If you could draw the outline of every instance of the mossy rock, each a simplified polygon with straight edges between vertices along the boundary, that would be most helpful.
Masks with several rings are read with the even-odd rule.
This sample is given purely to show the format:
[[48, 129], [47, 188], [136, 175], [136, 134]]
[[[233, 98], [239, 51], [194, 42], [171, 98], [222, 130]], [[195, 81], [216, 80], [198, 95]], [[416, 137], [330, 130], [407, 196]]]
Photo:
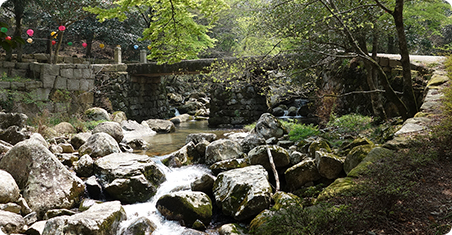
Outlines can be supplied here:
[[274, 205], [272, 208], [272, 210], [278, 210], [286, 206], [288, 206], [292, 205], [294, 201], [299, 199], [298, 196], [295, 195], [291, 193], [288, 193], [280, 191], [278, 192], [276, 192], [272, 197], [273, 202], [274, 200]]
[[350, 143], [344, 146], [341, 151], [343, 154], [348, 155], [350, 151], [354, 149], [355, 147], [363, 145], [370, 145], [374, 146], [375, 144], [367, 138], [365, 137], [363, 138], [359, 138], [355, 139]]
[[385, 148], [379, 147], [377, 147], [372, 149], [366, 157], [362, 160], [360, 164], [359, 164], [349, 172], [347, 176], [350, 177], [356, 178], [363, 174], [367, 172], [368, 168], [368, 166], [372, 164], [380, 159], [393, 156], [393, 151]]
[[317, 198], [317, 201], [323, 201], [336, 196], [338, 195], [342, 195], [347, 192], [348, 192], [353, 188], [357, 185], [356, 184], [351, 177], [346, 177], [344, 178], [339, 178], [337, 179], [331, 184], [323, 190]]
[[311, 158], [315, 158], [315, 152], [320, 150], [323, 149], [327, 152], [331, 153], [332, 152], [331, 148], [329, 144], [326, 140], [319, 138], [311, 143], [308, 150], [308, 153]]
[[376, 145], [370, 144], [366, 144], [368, 145], [362, 145], [354, 147], [348, 154], [345, 160], [344, 165], [344, 170], [347, 174], [362, 161], [375, 146]]
[[425, 87], [429, 88], [433, 86], [437, 86], [449, 81], [450, 80], [448, 76], [446, 75], [442, 75], [434, 74], [427, 84], [427, 86]]

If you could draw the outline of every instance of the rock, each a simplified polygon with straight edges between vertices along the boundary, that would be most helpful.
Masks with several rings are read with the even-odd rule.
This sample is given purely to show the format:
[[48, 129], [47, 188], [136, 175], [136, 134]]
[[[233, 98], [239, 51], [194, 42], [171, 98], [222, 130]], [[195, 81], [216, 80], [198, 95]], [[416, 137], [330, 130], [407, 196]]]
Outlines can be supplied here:
[[222, 172], [227, 171], [232, 169], [241, 168], [248, 166], [246, 159], [232, 159], [228, 160], [225, 160], [217, 162], [211, 165], [210, 168], [213, 174], [216, 175], [217, 175]]
[[327, 152], [332, 152], [330, 146], [327, 141], [321, 138], [317, 138], [309, 144], [308, 152], [309, 157], [314, 158], [315, 158], [315, 152], [320, 150], [323, 149]]
[[346, 175], [349, 177], [356, 178], [360, 175], [366, 172], [368, 168], [368, 166], [372, 164], [380, 159], [384, 158], [393, 157], [394, 153], [393, 151], [385, 148], [379, 147], [375, 147], [377, 148], [373, 148], [361, 162]]
[[40, 218], [48, 209], [59, 208], [71, 208], [79, 202], [79, 198], [84, 194], [84, 185], [82, 181], [68, 170], [46, 147], [42, 145], [38, 138], [32, 138], [32, 139], [20, 142], [13, 147], [0, 161], [0, 168], [10, 173], [20, 188], [25, 199], [32, 210], [37, 212]]
[[116, 234], [120, 223], [126, 219], [126, 214], [119, 201], [112, 201], [103, 203], [95, 204], [86, 211], [70, 216], [62, 216], [53, 218], [47, 221], [42, 235], [72, 234], [103, 235], [111, 234]]
[[48, 148], [49, 146], [47, 142], [41, 134], [37, 133], [33, 133], [30, 137], [30, 141], [31, 140], [37, 141], [45, 147]]
[[27, 226], [32, 224], [36, 222], [37, 220], [38, 222], [38, 216], [36, 212], [32, 212], [23, 217]]
[[103, 199], [102, 188], [102, 187], [98, 182], [96, 177], [95, 176], [91, 176], [85, 181], [86, 189], [90, 198], [97, 199]]
[[[247, 162], [251, 165], [261, 165], [268, 171], [272, 172], [272, 167], [270, 166], [268, 153], [267, 152], [267, 146], [259, 146], [252, 149], [248, 154], [247, 158]], [[290, 162], [290, 156], [287, 150], [279, 146], [273, 145], [268, 147], [272, 155], [274, 164], [276, 168], [281, 168], [289, 166]]]
[[293, 106], [292, 106], [290, 107], [289, 107], [287, 116], [297, 116], [297, 114], [298, 108]]
[[264, 210], [254, 218], [252, 220], [250, 223], [250, 230], [254, 231], [255, 234], [264, 235], [271, 235], [265, 229], [266, 226], [268, 226], [268, 220], [276, 214], [277, 214], [277, 212], [266, 209]]
[[0, 210], [0, 231], [1, 233], [2, 229], [8, 234], [17, 233], [21, 233], [25, 232], [26, 223], [22, 216], [11, 212]]
[[168, 120], [170, 121], [174, 123], [174, 124], [178, 124], [184, 122], [186, 122], [194, 119], [193, 118], [191, 115], [187, 114], [182, 114], [177, 116], [176, 116]]
[[209, 225], [212, 215], [212, 203], [208, 195], [202, 192], [178, 191], [180, 192], [176, 192], [164, 195], [158, 199], [156, 206], [159, 211], [166, 219], [179, 221], [182, 225], [188, 227], [192, 227], [196, 220], [200, 220], [204, 225]]
[[93, 129], [92, 133], [94, 134], [99, 133], [106, 133], [113, 137], [119, 144], [123, 139], [124, 137], [123, 131], [120, 124], [116, 122], [104, 122], [99, 124]]
[[85, 111], [85, 116], [90, 120], [98, 121], [101, 120], [105, 120], [110, 121], [110, 116], [108, 112], [104, 109], [97, 107], [92, 107], [94, 108], [90, 108]]
[[148, 149], [149, 143], [142, 139], [133, 139], [125, 143], [129, 146], [134, 150], [144, 150]]
[[237, 224], [223, 224], [218, 230], [219, 235], [244, 235], [248, 234], [244, 228]]
[[156, 229], [157, 228], [155, 224], [147, 218], [145, 217], [139, 217], [130, 222], [132, 223], [119, 234], [124, 235], [141, 235], [141, 234], [145, 235], [149, 235], [153, 233]]
[[25, 127], [26, 123], [26, 122], [28, 118], [25, 114], [21, 113], [10, 113], [0, 112], [0, 129], [6, 129], [11, 126], [17, 126], [20, 128], [21, 128]]
[[2, 155], [8, 151], [13, 147], [13, 145], [5, 141], [1, 140], [0, 141], [0, 159]]
[[174, 123], [168, 120], [156, 119], [149, 119], [145, 121], [153, 131], [155, 131], [158, 133], [171, 133], [176, 131], [176, 129]]
[[106, 133], [97, 133], [90, 136], [86, 143], [81, 146], [80, 145], [79, 151], [80, 155], [84, 155], [87, 154], [94, 158], [102, 157], [112, 153], [121, 153], [120, 148], [118, 144], [115, 139], [108, 134]]
[[94, 166], [94, 161], [89, 155], [85, 154], [74, 164], [74, 169], [78, 176], [84, 177], [88, 177], [92, 175], [93, 175], [93, 171], [94, 169], [93, 164]]
[[21, 214], [21, 206], [15, 203], [9, 202], [5, 204], [0, 204], [0, 210], [12, 212], [17, 214]]
[[318, 171], [321, 176], [326, 178], [329, 179], [333, 179], [337, 178], [342, 171], [343, 169], [344, 158], [341, 158], [336, 155], [335, 154], [322, 151], [316, 151], [315, 156], [315, 160]]
[[309, 158], [307, 154], [301, 153], [297, 151], [293, 151], [290, 155], [290, 165], [293, 165], [291, 166], [298, 164], [300, 162]]
[[143, 139], [147, 137], [156, 135], [158, 133], [154, 131], [147, 125], [147, 123], [143, 121], [142, 124], [136, 123], [138, 122], [131, 120], [127, 120], [129, 121], [123, 121], [121, 124], [121, 128], [122, 126], [124, 136], [123, 141], [127, 143], [135, 139]]
[[70, 142], [74, 149], [77, 150], [84, 144], [86, 143], [86, 142], [92, 134], [90, 133], [78, 133], [72, 137]]
[[23, 129], [22, 129], [17, 126], [11, 126], [4, 130], [1, 130], [0, 128], [0, 140], [6, 141], [7, 142], [13, 145], [17, 144], [19, 142], [27, 139], [30, 138], [30, 133], [29, 133]]
[[94, 172], [100, 183], [108, 194], [115, 199], [120, 200], [125, 203], [144, 202], [151, 198], [156, 192], [157, 188], [165, 179], [164, 174], [152, 159], [148, 156], [128, 153], [114, 153], [96, 160], [94, 166]]
[[20, 205], [21, 209], [21, 213], [22, 215], [26, 215], [32, 212], [32, 211], [28, 205], [28, 203], [26, 201], [23, 197], [20, 197], [17, 202]]
[[203, 232], [193, 229], [184, 229], [181, 234], [182, 235], [210, 235], [207, 233]]
[[205, 140], [209, 142], [212, 142], [216, 140], [217, 139], [217, 135], [213, 133], [191, 133], [193, 134], [189, 134], [186, 138], [186, 144], [190, 143], [188, 142], [193, 142], [195, 145], [199, 143], [203, 142], [203, 140]]
[[347, 174], [362, 161], [375, 146], [376, 145], [370, 144], [366, 144], [368, 145], [360, 145], [353, 148], [348, 154], [344, 162], [344, 166], [343, 167], [346, 174]]
[[55, 217], [67, 215], [74, 215], [75, 213], [75, 212], [70, 210], [64, 209], [53, 209], [49, 210], [45, 213], [44, 220], [47, 220]]
[[75, 152], [75, 151], [72, 145], [68, 143], [62, 143], [58, 145], [61, 147], [62, 150], [62, 153], [71, 153]]
[[230, 216], [237, 220], [244, 220], [252, 218], [258, 214], [263, 210], [269, 207], [271, 199], [272, 188], [268, 180], [268, 173], [262, 166], [257, 165], [236, 169], [235, 169], [220, 173], [215, 181], [213, 190], [216, 202], [218, 206], [222, 210], [223, 214]]
[[342, 148], [341, 147], [341, 152], [345, 152], [343, 153], [347, 154], [353, 149], [358, 146], [365, 145], [370, 145], [374, 146], [374, 143], [367, 138], [356, 138], [350, 143], [346, 145]]
[[203, 140], [203, 141], [195, 145], [195, 148], [199, 156], [200, 161], [199, 161], [200, 163], [205, 161], [205, 154], [207, 146], [211, 143], [206, 140]]
[[236, 142], [228, 139], [221, 139], [212, 142], [206, 147], [205, 158], [205, 163], [209, 165], [213, 164], [213, 163], [225, 160], [235, 159], [239, 158], [243, 158], [243, 154], [241, 146]]
[[169, 156], [166, 161], [168, 166], [171, 167], [180, 167], [184, 165], [189, 165], [195, 162], [199, 162], [200, 161], [198, 152], [195, 148], [194, 142], [190, 142], [177, 151], [169, 154]]
[[286, 180], [287, 186], [290, 190], [295, 190], [309, 182], [315, 181], [321, 179], [321, 176], [318, 171], [314, 160], [312, 159], [307, 159], [291, 167], [285, 171], [284, 175]]
[[257, 146], [264, 145], [266, 144], [265, 139], [256, 134], [248, 134], [241, 142], [241, 147], [242, 145], [243, 152], [247, 153]]
[[272, 114], [275, 116], [280, 117], [280, 116], [284, 116], [285, 110], [281, 107], [277, 106], [279, 107], [277, 107], [272, 110]]
[[3, 170], [0, 170], [0, 203], [16, 202], [19, 199], [20, 195], [20, 191], [18, 186], [13, 177], [7, 172]]
[[216, 178], [208, 174], [204, 174], [201, 178], [197, 178], [194, 182], [191, 183], [191, 190], [194, 191], [198, 191], [203, 192], [208, 195], [211, 196], [213, 195], [212, 188], [213, 190], [213, 186], [215, 179]]
[[75, 154], [61, 153], [57, 154], [55, 154], [57, 158], [62, 164], [66, 166], [71, 167], [75, 164], [73, 163], [76, 162], [79, 158], [79, 156]]
[[113, 113], [111, 119], [113, 122], [122, 123], [123, 121], [127, 121], [127, 117], [125, 113], [122, 111], [117, 111]]
[[337, 179], [331, 184], [323, 190], [322, 191], [317, 198], [318, 202], [326, 200], [330, 198], [333, 198], [339, 195], [342, 195], [342, 193], [345, 193], [354, 187], [355, 187], [356, 183], [354, 182], [352, 177], [347, 177], [343, 178], [339, 178]]
[[63, 152], [63, 151], [62, 147], [56, 144], [52, 143], [51, 145], [50, 143], [49, 150], [54, 154], [59, 154]]
[[59, 135], [65, 135], [72, 134], [76, 133], [76, 129], [70, 123], [66, 122], [62, 122], [53, 127], [53, 128], [58, 134]]
[[38, 221], [34, 223], [26, 230], [25, 234], [30, 235], [41, 235], [43, 233], [45, 226], [45, 225], [47, 221]]
[[283, 136], [283, 134], [287, 132], [282, 126], [281, 122], [274, 116], [268, 113], [263, 113], [257, 122], [255, 127], [251, 132], [251, 133], [255, 133], [259, 136], [265, 139], [270, 139], [268, 138], [274, 137], [278, 138], [282, 136]]

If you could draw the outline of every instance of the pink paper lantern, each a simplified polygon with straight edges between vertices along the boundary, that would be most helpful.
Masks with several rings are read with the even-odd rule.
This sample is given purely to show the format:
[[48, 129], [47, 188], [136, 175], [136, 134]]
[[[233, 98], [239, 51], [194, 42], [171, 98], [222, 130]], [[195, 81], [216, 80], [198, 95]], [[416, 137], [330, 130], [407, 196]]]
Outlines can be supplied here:
[[82, 43], [82, 45], [85, 49], [87, 47], [87, 43]]
[[27, 32], [27, 33], [31, 38], [33, 36], [34, 32], [32, 29], [28, 29]]
[[61, 27], [60, 25], [58, 29], [61, 31], [63, 31], [67, 28], [65, 26], [61, 25]]

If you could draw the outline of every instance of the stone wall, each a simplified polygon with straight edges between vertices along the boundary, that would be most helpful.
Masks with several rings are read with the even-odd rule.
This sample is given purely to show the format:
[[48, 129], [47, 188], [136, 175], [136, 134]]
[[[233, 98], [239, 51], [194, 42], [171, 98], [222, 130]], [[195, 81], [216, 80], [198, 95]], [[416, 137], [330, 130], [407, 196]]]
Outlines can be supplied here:
[[209, 126], [214, 127], [237, 127], [252, 123], [259, 119], [260, 116], [267, 111], [266, 98], [258, 94], [254, 87], [250, 86], [243, 86], [240, 88], [232, 90], [226, 90], [225, 87], [220, 84], [216, 84], [212, 87], [211, 96]]

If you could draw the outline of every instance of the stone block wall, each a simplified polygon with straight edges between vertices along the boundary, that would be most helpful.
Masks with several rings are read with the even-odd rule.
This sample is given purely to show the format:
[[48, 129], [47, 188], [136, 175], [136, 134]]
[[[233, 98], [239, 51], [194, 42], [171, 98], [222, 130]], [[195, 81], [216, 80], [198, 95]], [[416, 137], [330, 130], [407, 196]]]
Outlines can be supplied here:
[[267, 111], [266, 98], [263, 96], [258, 94], [254, 87], [247, 85], [243, 86], [240, 88], [232, 90], [226, 90], [225, 87], [220, 84], [214, 84], [211, 94], [209, 125], [211, 127], [240, 127], [247, 124], [250, 124], [259, 119], [260, 116]]

